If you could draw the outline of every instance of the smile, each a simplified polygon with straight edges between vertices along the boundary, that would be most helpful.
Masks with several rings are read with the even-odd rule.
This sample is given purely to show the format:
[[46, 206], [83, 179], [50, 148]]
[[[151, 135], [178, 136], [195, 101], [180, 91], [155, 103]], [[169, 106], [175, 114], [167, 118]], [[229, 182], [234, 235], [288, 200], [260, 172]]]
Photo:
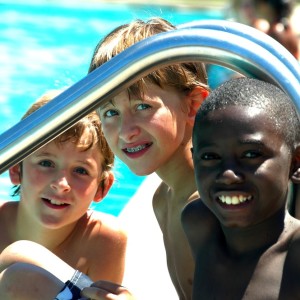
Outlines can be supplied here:
[[228, 196], [222, 195], [217, 198], [224, 204], [231, 205], [238, 205], [247, 201], [251, 200], [252, 198], [253, 197], [249, 195], [249, 196], [238, 195], [234, 196]]
[[66, 203], [55, 200], [44, 198], [42, 199], [44, 200], [51, 203], [53, 205], [61, 206], [62, 205], [66, 205]]
[[144, 145], [139, 145], [135, 147], [125, 148], [124, 150], [129, 153], [135, 153], [140, 151], [150, 146], [150, 144], [142, 144]]

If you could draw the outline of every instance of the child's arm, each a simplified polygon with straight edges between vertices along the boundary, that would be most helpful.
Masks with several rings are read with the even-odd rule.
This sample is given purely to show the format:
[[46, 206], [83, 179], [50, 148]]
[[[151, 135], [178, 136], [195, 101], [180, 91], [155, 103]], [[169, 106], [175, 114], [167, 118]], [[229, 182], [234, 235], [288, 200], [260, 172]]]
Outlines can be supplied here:
[[300, 250], [300, 229], [294, 236], [292, 240], [289, 244], [286, 257], [282, 275], [282, 281], [279, 299], [300, 299], [300, 287], [299, 283], [300, 273], [300, 262], [299, 258]]
[[[65, 299], [66, 293], [70, 298], [77, 300], [83, 287], [89, 286], [92, 282], [87, 276], [76, 270], [75, 270], [46, 248], [36, 243], [29, 241], [17, 241], [4, 249], [0, 256], [0, 299], [27, 300], [41, 299], [46, 300], [58, 299]], [[61, 298], [61, 291], [65, 295]], [[59, 294], [59, 298], [55, 297]]]
[[57, 278], [52, 274], [41, 268], [34, 265], [23, 263], [15, 263], [3, 271], [0, 275], [0, 299], [11, 300], [53, 300], [59, 293], [64, 287], [64, 283]]
[[75, 271], [74, 269], [46, 248], [36, 243], [29, 241], [21, 240], [14, 243], [5, 248], [2, 252], [0, 256], [0, 272], [7, 268], [15, 263], [23, 263], [32, 264], [42, 268], [53, 274], [56, 277], [63, 282], [65, 282], [70, 279], [73, 275]]
[[[135, 300], [135, 297], [124, 287], [120, 285], [111, 282], [103, 281], [99, 281], [94, 283], [93, 283], [91, 287], [84, 288], [81, 293], [82, 297], [85, 297], [90, 299], [99, 300], [113, 299], [117, 300], [117, 299], [128, 300]], [[113, 293], [113, 298], [112, 297], [111, 293], [112, 295]]]

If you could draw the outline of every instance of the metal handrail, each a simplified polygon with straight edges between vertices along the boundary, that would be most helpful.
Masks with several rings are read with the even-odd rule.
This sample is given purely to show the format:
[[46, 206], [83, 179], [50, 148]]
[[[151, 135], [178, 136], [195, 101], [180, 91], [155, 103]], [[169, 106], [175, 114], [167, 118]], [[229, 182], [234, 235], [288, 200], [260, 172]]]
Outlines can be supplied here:
[[197, 20], [179, 25], [176, 27], [179, 29], [195, 28], [212, 29], [235, 34], [245, 38], [259, 45], [268, 50], [280, 60], [294, 75], [299, 82], [300, 80], [300, 64], [296, 60], [294, 56], [281, 44], [275, 40], [270, 36], [258, 30], [253, 27], [243, 24], [238, 24], [238, 27], [236, 22], [230, 22], [222, 20]]
[[225, 32], [213, 29], [203, 29], [191, 28], [189, 29], [180, 29], [156, 35], [133, 45], [88, 75], [41, 108], [0, 135], [0, 173], [22, 160], [31, 153], [73, 125], [84, 116], [119, 93], [140, 78], [165, 65], [189, 61], [201, 61], [224, 66], [247, 76], [258, 78], [279, 85], [290, 97], [300, 112], [300, 98], [299, 94], [300, 84], [294, 75], [277, 56], [261, 46], [249, 40], [234, 33]]

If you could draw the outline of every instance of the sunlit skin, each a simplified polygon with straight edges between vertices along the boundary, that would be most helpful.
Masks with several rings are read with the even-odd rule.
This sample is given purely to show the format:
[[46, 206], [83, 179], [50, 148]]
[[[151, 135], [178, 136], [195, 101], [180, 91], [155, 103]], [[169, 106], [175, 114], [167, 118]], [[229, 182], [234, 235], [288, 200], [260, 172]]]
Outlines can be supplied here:
[[[224, 227], [244, 227], [256, 224], [273, 214], [281, 208], [285, 202], [287, 191], [287, 183], [289, 179], [289, 173], [280, 171], [290, 164], [291, 156], [281, 136], [272, 129], [272, 122], [264, 111], [257, 108], [237, 107], [230, 107], [223, 110], [219, 110], [209, 113], [209, 117], [202, 119], [195, 143], [194, 163], [197, 167], [195, 171], [199, 190], [204, 202], [215, 214]], [[245, 125], [245, 119], [249, 121]]]
[[198, 194], [196, 188], [192, 158], [190, 150], [191, 146], [191, 137], [195, 114], [207, 94], [207, 90], [197, 87], [187, 94], [180, 93], [175, 88], [167, 87], [162, 88], [147, 82], [143, 99], [135, 98], [132, 94], [130, 98], [126, 91], [120, 94], [107, 104], [101, 107], [99, 112], [105, 136], [114, 153], [137, 175], [146, 175], [154, 172], [161, 178], [162, 182], [154, 194], [152, 203], [155, 215], [163, 234], [164, 245], [166, 250], [169, 273], [180, 299], [190, 299], [191, 295], [194, 269], [194, 263], [189, 246], [180, 221], [182, 209], [189, 202], [197, 198]]
[[188, 109], [184, 105], [184, 95], [179, 93], [175, 89], [169, 88], [162, 89], [152, 84], [148, 84], [146, 88], [146, 92], [143, 99], [131, 97], [131, 99], [126, 91], [122, 92], [111, 101], [107, 105], [100, 107], [100, 116], [103, 126], [103, 130], [109, 144], [113, 151], [123, 162], [127, 164], [132, 171], [138, 175], [148, 175], [162, 168], [168, 168], [168, 161], [175, 153], [182, 143], [186, 143], [185, 138], [186, 123], [188, 119]]
[[[243, 106], [228, 106], [221, 109], [211, 111], [199, 120], [193, 138], [193, 157], [197, 185], [202, 199], [191, 202], [183, 212], [183, 225], [188, 236], [196, 263], [193, 293], [192, 299], [224, 299], [224, 295], [229, 299], [243, 299], [248, 296], [252, 299], [291, 299], [298, 298], [299, 293], [298, 288], [299, 268], [298, 259], [300, 222], [287, 214], [285, 206], [289, 180], [299, 165], [299, 149], [294, 151], [287, 145], [282, 133], [277, 130], [274, 119], [270, 118], [266, 110]], [[207, 208], [214, 214], [220, 225], [213, 222], [207, 222], [202, 217], [206, 215]], [[204, 238], [200, 229], [204, 227], [211, 232]]]
[[[15, 259], [11, 252], [18, 254], [15, 261], [32, 262], [49, 270], [52, 266], [48, 254], [38, 255], [38, 250], [34, 247], [24, 245], [20, 251], [19, 240], [26, 240], [35, 242], [45, 247], [73, 268], [84, 273], [94, 280], [103, 279], [121, 283], [123, 278], [126, 243], [126, 234], [120, 227], [113, 216], [89, 209], [91, 202], [100, 202], [105, 196], [113, 183], [114, 177], [111, 171], [103, 172], [103, 155], [97, 144], [87, 149], [82, 145], [92, 137], [87, 129], [82, 135], [79, 144], [75, 144], [70, 140], [60, 143], [53, 141], [44, 146], [23, 160], [21, 169], [18, 164], [9, 170], [10, 177], [13, 184], [21, 184], [20, 195], [20, 201], [11, 201], [0, 206], [0, 225], [9, 229], [2, 232], [0, 243], [0, 249], [2, 253], [8, 248], [4, 257], [0, 259], [0, 266], [3, 270]], [[55, 272], [61, 277], [59, 271]], [[55, 270], [60, 270], [58, 265]], [[11, 243], [14, 247], [8, 247]]]
[[21, 198], [19, 213], [20, 216], [30, 214], [35, 216], [35, 221], [46, 228], [57, 228], [70, 225], [84, 215], [93, 200], [100, 200], [99, 195], [99, 188], [100, 178], [102, 171], [101, 163], [103, 159], [98, 149], [94, 147], [86, 151], [82, 151], [79, 147], [70, 142], [66, 143], [62, 147], [54, 142], [51, 142], [31, 155], [23, 161], [23, 170], [27, 175], [22, 179]]
[[[111, 170], [114, 161], [114, 157], [103, 136], [99, 118], [95, 112], [91, 112], [71, 128], [47, 144], [41, 147], [16, 165], [9, 169], [10, 182], [15, 185], [13, 195], [18, 197], [17, 201], [2, 202], [0, 206], [0, 225], [2, 229], [0, 239], [0, 299], [54, 299], [62, 289], [63, 285], [81, 272], [89, 278], [86, 283], [101, 280], [107, 280], [121, 284], [124, 276], [127, 235], [116, 218], [110, 214], [90, 209], [91, 203], [100, 201], [106, 196], [114, 181], [114, 176]], [[50, 91], [37, 100], [27, 111], [24, 118], [51, 100], [59, 91]], [[47, 290], [42, 289], [43, 285], [47, 285]], [[21, 284], [20, 279], [26, 273]]]

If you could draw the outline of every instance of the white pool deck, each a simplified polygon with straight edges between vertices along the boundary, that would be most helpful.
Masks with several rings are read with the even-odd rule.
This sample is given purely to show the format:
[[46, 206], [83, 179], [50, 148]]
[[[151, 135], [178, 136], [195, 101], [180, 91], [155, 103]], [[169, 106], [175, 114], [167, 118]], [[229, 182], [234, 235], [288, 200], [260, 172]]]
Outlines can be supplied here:
[[125, 275], [123, 284], [134, 294], [137, 300], [176, 300], [178, 298], [168, 273], [164, 246], [161, 231], [155, 217], [152, 206], [152, 196], [160, 182], [160, 180], [157, 175], [153, 174], [147, 177], [131, 200], [124, 208], [119, 216], [120, 220], [128, 231], [128, 243]]

